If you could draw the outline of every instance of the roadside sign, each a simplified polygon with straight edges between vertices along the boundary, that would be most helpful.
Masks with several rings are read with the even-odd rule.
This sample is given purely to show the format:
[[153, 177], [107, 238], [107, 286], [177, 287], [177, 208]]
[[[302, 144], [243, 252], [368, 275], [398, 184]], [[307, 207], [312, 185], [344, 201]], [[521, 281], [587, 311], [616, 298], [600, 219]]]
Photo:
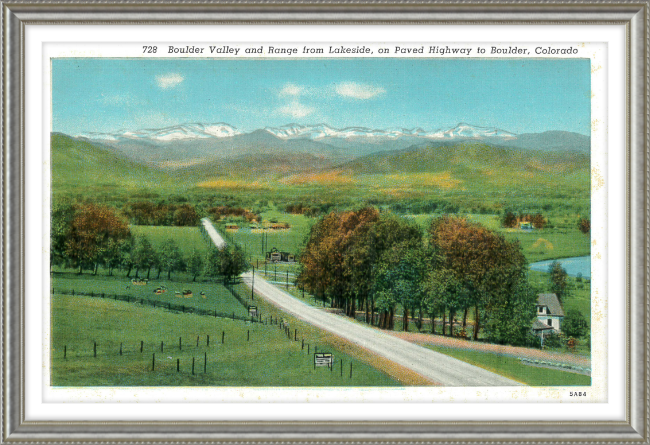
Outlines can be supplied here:
[[248, 312], [250, 316], [256, 317], [257, 315], [257, 307], [255, 306], [249, 306], [248, 308]]
[[322, 367], [322, 366], [331, 367], [333, 364], [333, 354], [331, 353], [315, 353], [314, 356], [314, 365]]

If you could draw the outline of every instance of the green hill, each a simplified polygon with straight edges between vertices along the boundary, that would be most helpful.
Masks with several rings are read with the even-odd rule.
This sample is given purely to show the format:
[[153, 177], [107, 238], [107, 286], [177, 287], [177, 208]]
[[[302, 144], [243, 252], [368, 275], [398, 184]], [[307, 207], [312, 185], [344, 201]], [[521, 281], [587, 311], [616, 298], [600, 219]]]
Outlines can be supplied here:
[[490, 145], [480, 142], [459, 142], [457, 143], [441, 143], [424, 146], [419, 146], [395, 151], [378, 153], [356, 159], [342, 166], [343, 169], [355, 174], [375, 174], [379, 173], [451, 171], [461, 173], [483, 173], [491, 171], [500, 171], [552, 173], [560, 173], [564, 174], [581, 170], [589, 170], [590, 158], [588, 154], [573, 152], [553, 152], [516, 149]]
[[118, 188], [140, 189], [159, 186], [169, 180], [165, 173], [152, 169], [146, 165], [129, 160], [114, 152], [88, 142], [75, 139], [63, 134], [53, 133], [51, 137], [51, 144], [52, 188], [55, 192], [84, 188], [95, 191], [101, 189], [108, 190]]

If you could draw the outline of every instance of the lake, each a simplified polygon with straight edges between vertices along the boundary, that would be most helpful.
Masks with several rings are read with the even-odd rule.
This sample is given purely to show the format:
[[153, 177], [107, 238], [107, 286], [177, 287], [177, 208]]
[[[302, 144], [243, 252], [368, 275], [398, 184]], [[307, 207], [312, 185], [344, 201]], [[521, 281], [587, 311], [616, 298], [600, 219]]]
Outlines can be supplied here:
[[581, 257], [566, 258], [555, 260], [548, 260], [534, 263], [529, 266], [531, 270], [543, 272], [548, 272], [550, 264], [554, 261], [558, 261], [565, 270], [569, 276], [575, 277], [580, 272], [584, 278], [590, 278], [591, 274], [591, 265], [590, 256], [583, 256]]

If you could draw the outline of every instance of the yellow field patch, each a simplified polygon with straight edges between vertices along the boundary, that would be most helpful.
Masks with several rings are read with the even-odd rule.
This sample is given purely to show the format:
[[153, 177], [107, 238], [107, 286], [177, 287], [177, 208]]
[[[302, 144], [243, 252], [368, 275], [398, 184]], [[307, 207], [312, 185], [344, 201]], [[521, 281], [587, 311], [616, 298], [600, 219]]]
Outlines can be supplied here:
[[555, 249], [554, 248], [553, 244], [549, 241], [542, 238], [539, 238], [532, 246], [531, 248], [537, 248], [544, 244], [545, 248], [551, 250]]
[[341, 171], [329, 171], [327, 172], [295, 174], [281, 180], [281, 183], [293, 185], [306, 185], [310, 184], [329, 185], [339, 185], [350, 184], [354, 182], [352, 178], [348, 175], [344, 175]]
[[458, 187], [463, 181], [458, 179], [453, 178], [450, 172], [446, 171], [447, 172], [431, 173], [401, 174], [389, 175], [386, 176], [386, 180], [403, 184], [407, 184], [415, 186], [431, 186], [446, 189], [453, 189]]
[[213, 180], [202, 182], [198, 184], [197, 183], [198, 187], [207, 188], [224, 188], [244, 190], [247, 189], [269, 189], [268, 185], [262, 183], [257, 181], [250, 182], [241, 180], [216, 179]]

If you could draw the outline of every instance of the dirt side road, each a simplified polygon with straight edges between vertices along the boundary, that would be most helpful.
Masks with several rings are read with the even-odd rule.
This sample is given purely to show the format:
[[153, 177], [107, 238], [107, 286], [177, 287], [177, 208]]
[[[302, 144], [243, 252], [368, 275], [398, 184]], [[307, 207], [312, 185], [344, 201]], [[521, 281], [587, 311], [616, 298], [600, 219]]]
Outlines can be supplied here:
[[[522, 384], [458, 360], [377, 330], [369, 328], [339, 316], [331, 314], [302, 302], [256, 276], [255, 283], [255, 290], [258, 295], [290, 314], [321, 329], [331, 332], [391, 361], [407, 368], [443, 386], [516, 386]], [[245, 283], [250, 287], [252, 275], [246, 272], [242, 277]]]

